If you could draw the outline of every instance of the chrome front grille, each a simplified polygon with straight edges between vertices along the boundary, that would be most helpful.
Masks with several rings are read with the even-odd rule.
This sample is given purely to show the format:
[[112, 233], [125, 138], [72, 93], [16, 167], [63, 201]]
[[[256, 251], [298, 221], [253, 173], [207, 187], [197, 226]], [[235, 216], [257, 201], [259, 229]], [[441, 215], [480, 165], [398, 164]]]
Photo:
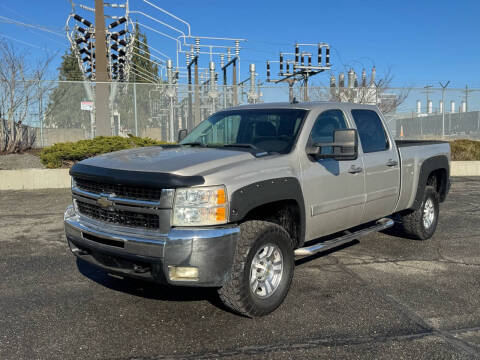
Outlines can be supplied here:
[[170, 227], [170, 213], [173, 201], [174, 190], [170, 189], [149, 189], [140, 187], [119, 185], [115, 185], [88, 180], [75, 178], [72, 187], [72, 192], [76, 211], [81, 215], [87, 218], [118, 226], [155, 231], [167, 231]]
[[159, 201], [162, 193], [162, 189], [155, 189], [136, 186], [113, 184], [103, 183], [91, 180], [78, 178], [74, 178], [74, 181], [77, 188], [90, 193], [99, 194], [115, 194], [115, 196], [128, 199], [151, 201]]
[[158, 214], [146, 213], [142, 213], [131, 211], [120, 210], [113, 207], [107, 209], [97, 205], [85, 202], [78, 199], [76, 201], [78, 211], [83, 215], [93, 219], [107, 222], [118, 225], [132, 227], [138, 227], [148, 229], [158, 229], [160, 225]]

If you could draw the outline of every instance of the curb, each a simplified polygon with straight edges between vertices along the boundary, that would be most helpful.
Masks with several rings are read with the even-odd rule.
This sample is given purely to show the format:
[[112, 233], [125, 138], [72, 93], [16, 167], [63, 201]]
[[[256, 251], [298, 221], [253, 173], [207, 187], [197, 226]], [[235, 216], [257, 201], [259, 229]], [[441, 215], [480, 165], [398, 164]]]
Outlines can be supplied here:
[[480, 161], [452, 161], [450, 167], [451, 176], [480, 176]]
[[23, 169], [19, 170], [0, 170], [0, 190], [33, 190], [55, 188], [68, 188], [71, 186], [71, 182], [69, 173], [69, 169]]
[[[22, 169], [20, 170], [0, 170], [0, 191], [7, 190], [28, 190], [69, 188], [71, 184], [69, 173], [69, 169]], [[480, 161], [453, 161], [451, 164], [451, 176], [480, 176]]]

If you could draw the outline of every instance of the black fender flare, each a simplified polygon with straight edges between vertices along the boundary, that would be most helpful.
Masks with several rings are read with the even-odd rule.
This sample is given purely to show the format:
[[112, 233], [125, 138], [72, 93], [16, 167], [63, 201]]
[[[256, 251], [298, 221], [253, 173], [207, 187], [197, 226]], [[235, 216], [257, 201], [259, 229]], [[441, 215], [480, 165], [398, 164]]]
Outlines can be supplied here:
[[238, 189], [234, 191], [231, 197], [230, 208], [230, 221], [235, 222], [241, 222], [250, 211], [262, 205], [284, 200], [292, 200], [297, 202], [300, 210], [300, 231], [298, 244], [303, 244], [305, 237], [305, 233], [306, 221], [304, 199], [302, 189], [300, 183], [296, 177], [283, 177], [265, 180], [253, 183]]
[[446, 171], [446, 177], [445, 190], [444, 194], [440, 196], [441, 201], [443, 201], [449, 189], [449, 183], [450, 169], [448, 157], [445, 155], [439, 155], [428, 159], [423, 162], [420, 170], [418, 183], [416, 195], [413, 203], [411, 209], [416, 211], [421, 205], [426, 185], [427, 185], [428, 178], [431, 173], [436, 170], [443, 169]]

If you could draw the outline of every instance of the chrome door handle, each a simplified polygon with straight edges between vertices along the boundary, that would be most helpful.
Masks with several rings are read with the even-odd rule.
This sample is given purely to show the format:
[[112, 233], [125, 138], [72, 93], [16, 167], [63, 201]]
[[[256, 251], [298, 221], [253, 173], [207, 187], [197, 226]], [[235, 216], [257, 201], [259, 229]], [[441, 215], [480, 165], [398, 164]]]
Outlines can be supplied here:
[[359, 173], [363, 171], [363, 168], [358, 166], [352, 165], [348, 171], [348, 172], [352, 174]]
[[398, 165], [398, 162], [395, 160], [389, 159], [386, 164], [387, 166], [392, 167]]

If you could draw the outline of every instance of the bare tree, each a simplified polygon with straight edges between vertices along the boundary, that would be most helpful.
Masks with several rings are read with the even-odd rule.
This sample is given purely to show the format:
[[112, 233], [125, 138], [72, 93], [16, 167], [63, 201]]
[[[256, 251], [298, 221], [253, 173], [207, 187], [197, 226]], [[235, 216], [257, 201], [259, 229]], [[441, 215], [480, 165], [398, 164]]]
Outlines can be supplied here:
[[327, 100], [341, 102], [349, 102], [353, 103], [377, 105], [384, 114], [395, 112], [398, 107], [405, 101], [409, 94], [410, 88], [393, 88], [391, 85], [393, 80], [393, 76], [390, 69], [383, 76], [377, 78], [373, 77], [368, 81], [358, 84], [355, 79], [353, 86], [345, 86], [341, 87], [337, 83], [335, 87], [328, 87], [310, 88], [309, 91], [310, 98], [313, 100]]
[[33, 129], [22, 124], [33, 109], [39, 109], [38, 105], [42, 100], [49, 87], [48, 82], [44, 81], [47, 70], [54, 56], [50, 56], [33, 64], [28, 61], [26, 53], [17, 51], [9, 42], [1, 41], [0, 48], [0, 152], [16, 152], [31, 148], [35, 141], [36, 133]]

